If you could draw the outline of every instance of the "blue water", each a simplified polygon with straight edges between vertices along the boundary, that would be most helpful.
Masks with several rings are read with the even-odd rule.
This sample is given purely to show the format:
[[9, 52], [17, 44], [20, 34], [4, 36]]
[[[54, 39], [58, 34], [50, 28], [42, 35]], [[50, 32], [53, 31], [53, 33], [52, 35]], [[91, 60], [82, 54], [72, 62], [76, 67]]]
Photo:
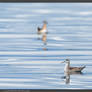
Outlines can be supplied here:
[[[92, 89], [92, 37], [92, 4], [88, 3], [0, 3], [0, 89]], [[63, 78], [64, 74], [64, 64], [61, 64], [61, 61], [64, 61], [68, 57], [71, 61], [71, 66], [79, 66], [86, 65], [86, 67], [82, 72], [82, 74], [74, 74], [70, 75], [70, 79], [69, 83], [66, 83], [66, 79]], [[40, 40], [38, 40], [37, 29], [38, 25], [40, 28], [43, 24], [43, 20], [45, 20], [48, 22], [47, 29], [48, 27], [47, 42], [47, 46], [44, 46], [43, 42]], [[44, 47], [47, 48], [47, 52], [43, 50]]]

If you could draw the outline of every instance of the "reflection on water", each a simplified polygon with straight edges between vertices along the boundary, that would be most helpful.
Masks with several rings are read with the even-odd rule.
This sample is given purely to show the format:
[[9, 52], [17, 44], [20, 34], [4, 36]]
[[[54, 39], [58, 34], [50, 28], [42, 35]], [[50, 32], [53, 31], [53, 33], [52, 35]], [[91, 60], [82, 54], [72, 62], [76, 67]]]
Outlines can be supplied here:
[[70, 79], [71, 79], [70, 75], [82, 75], [84, 73], [80, 72], [69, 72], [71, 73], [68, 72], [63, 73], [65, 74], [64, 78], [65, 80], [65, 84], [69, 84], [70, 83]]
[[42, 49], [46, 51], [47, 49], [48, 48], [44, 48]]
[[[18, 4], [12, 3], [0, 3], [0, 89], [92, 89], [92, 69], [91, 71], [92, 65], [92, 4], [90, 3], [84, 3], [86, 4], [80, 3], [16, 3]], [[71, 59], [71, 66], [79, 66], [84, 65], [88, 66], [83, 70], [83, 75], [73, 74], [74, 75], [66, 74], [66, 82], [61, 79], [61, 76], [64, 76], [64, 65], [59, 62], [66, 60], [64, 59], [69, 58]], [[48, 23], [47, 27], [48, 31], [46, 42], [48, 43], [45, 45], [42, 40], [42, 35], [37, 35], [37, 27], [41, 27], [42, 29], [43, 24], [43, 20], [46, 20]], [[66, 84], [67, 83], [69, 83], [68, 85]], [[40, 38], [40, 40], [37, 39]]]

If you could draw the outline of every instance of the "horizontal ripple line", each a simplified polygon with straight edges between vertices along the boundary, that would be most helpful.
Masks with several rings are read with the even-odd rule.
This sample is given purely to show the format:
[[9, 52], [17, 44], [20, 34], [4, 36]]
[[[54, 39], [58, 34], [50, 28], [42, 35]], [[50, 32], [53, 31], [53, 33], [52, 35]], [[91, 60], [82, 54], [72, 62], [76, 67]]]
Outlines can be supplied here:
[[38, 55], [36, 54], [41, 55], [62, 55], [60, 56], [65, 55], [72, 55], [76, 54], [81, 55], [92, 55], [92, 51], [39, 51], [41, 52], [37, 51], [31, 51], [33, 52], [29, 51], [31, 52], [27, 51], [23, 51], [19, 52], [15, 51], [16, 52], [12, 51], [14, 52], [10, 51], [8, 52], [4, 51], [2, 52], [0, 52], [0, 55]]

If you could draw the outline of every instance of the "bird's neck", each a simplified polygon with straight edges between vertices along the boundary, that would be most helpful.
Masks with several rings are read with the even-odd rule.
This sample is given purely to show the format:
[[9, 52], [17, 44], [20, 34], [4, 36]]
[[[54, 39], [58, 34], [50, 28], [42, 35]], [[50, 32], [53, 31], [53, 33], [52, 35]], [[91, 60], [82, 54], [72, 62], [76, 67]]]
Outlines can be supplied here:
[[43, 26], [43, 30], [44, 30], [48, 27], [47, 26], [45, 23]]
[[66, 63], [64, 70], [66, 72], [68, 72], [69, 71], [70, 63]]

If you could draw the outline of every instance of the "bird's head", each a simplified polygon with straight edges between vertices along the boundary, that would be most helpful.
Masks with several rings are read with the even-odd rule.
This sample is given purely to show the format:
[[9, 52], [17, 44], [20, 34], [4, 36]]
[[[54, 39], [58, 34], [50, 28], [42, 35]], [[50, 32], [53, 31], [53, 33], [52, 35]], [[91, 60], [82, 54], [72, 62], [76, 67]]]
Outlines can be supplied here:
[[64, 61], [60, 63], [70, 63], [70, 61], [71, 60], [67, 59]]
[[46, 20], [43, 21], [44, 24], [48, 24]]

